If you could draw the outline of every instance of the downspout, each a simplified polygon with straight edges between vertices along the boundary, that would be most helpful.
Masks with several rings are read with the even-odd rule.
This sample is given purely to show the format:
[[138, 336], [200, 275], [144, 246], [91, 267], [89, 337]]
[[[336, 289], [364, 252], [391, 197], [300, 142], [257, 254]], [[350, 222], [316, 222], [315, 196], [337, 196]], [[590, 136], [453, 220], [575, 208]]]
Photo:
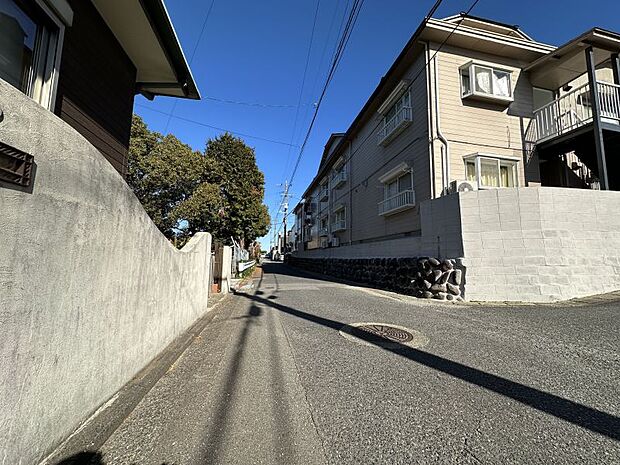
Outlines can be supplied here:
[[429, 144], [430, 166], [430, 198], [434, 200], [436, 191], [435, 184], [435, 165], [434, 142], [433, 112], [432, 97], [431, 76], [429, 64], [430, 64], [430, 59], [429, 42], [424, 42], [425, 56], [427, 78], [426, 82], [427, 98], [427, 105], [428, 111], [427, 120], [429, 131]]
[[437, 57], [433, 58], [434, 72], [434, 101], [435, 107], [436, 127], [437, 137], [443, 145], [441, 150], [442, 160], [442, 195], [446, 194], [450, 174], [449, 169], [449, 145], [447, 140], [441, 132], [440, 125], [439, 102], [438, 77]]

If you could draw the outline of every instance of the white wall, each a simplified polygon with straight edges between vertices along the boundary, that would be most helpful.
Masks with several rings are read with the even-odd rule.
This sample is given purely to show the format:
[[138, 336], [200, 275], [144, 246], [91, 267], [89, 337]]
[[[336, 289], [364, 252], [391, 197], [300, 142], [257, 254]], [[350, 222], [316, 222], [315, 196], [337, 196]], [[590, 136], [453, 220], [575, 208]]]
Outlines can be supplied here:
[[460, 194], [463, 228], [463, 238], [466, 272], [465, 297], [469, 300], [494, 300], [539, 301], [559, 300], [620, 290], [620, 192], [541, 187], [531, 188], [487, 190]]
[[0, 464], [36, 464], [97, 408], [206, 311], [211, 238], [209, 234], [196, 235], [181, 251], [176, 250], [157, 229], [122, 178], [95, 148], [65, 123], [7, 84], [0, 80], [0, 106], [4, 112], [4, 120], [0, 125], [0, 140], [34, 155], [37, 168], [33, 191], [29, 193], [0, 186], [0, 374]]

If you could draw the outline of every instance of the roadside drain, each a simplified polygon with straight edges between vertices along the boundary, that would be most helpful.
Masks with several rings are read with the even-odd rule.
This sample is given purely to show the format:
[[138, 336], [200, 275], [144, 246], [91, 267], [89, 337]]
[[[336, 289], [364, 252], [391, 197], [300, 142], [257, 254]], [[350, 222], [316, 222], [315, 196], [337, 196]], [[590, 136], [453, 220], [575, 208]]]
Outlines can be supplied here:
[[378, 346], [392, 349], [396, 349], [403, 346], [413, 348], [417, 348], [425, 346], [429, 341], [428, 337], [421, 332], [400, 326], [383, 323], [354, 323], [343, 326], [339, 332], [345, 338], [353, 342], [368, 346]]

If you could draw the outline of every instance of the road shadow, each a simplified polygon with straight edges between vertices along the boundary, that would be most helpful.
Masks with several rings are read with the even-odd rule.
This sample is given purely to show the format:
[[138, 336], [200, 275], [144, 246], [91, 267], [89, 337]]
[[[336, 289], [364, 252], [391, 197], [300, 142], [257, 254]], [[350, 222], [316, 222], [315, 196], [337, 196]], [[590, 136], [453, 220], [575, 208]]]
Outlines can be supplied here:
[[[99, 452], [84, 451], [62, 460], [54, 465], [105, 465], [102, 454]], [[172, 465], [167, 462], [162, 462], [161, 465]], [[134, 463], [131, 465], [138, 465], [140, 464]]]
[[[610, 414], [538, 389], [495, 375], [483, 371], [424, 351], [396, 343], [389, 347], [381, 347], [371, 333], [359, 332], [356, 336], [377, 347], [425, 366], [514, 400], [522, 404], [615, 440], [620, 440], [620, 418]], [[254, 295], [243, 293], [237, 293], [243, 297], [261, 303], [279, 311], [337, 331], [348, 325], [344, 323], [315, 315]]]
[[105, 465], [105, 462], [103, 460], [102, 454], [98, 452], [93, 452], [87, 451], [85, 452], [81, 452], [65, 459], [57, 463], [56, 465]]
[[[258, 324], [257, 320], [263, 313], [261, 309], [254, 301], [246, 314], [232, 319], [245, 320], [244, 325], [236, 342], [235, 349], [224, 384], [224, 388], [219, 394], [216, 411], [211, 422], [211, 426], [205, 434], [205, 446], [201, 455], [201, 463], [207, 465], [220, 463], [223, 446], [225, 441], [231, 418], [233, 404], [231, 397], [235, 394], [237, 385], [239, 381], [240, 371], [244, 357], [248, 355], [246, 347], [250, 329], [253, 325]], [[262, 279], [262, 274], [256, 287], [261, 287]], [[235, 295], [240, 295], [240, 291], [235, 291]], [[269, 302], [267, 299], [261, 299]]]

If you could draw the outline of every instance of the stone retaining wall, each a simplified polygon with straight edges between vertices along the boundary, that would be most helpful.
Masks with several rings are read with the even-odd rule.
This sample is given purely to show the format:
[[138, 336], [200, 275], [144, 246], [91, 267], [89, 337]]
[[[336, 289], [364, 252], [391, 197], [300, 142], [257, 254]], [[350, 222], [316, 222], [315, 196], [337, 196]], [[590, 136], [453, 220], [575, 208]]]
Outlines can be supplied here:
[[422, 298], [433, 298], [443, 300], [462, 300], [464, 277], [464, 268], [460, 259], [450, 259], [440, 260], [430, 257], [390, 258], [349, 259], [333, 258], [304, 258], [292, 256], [287, 256], [286, 262], [295, 267], [339, 278], [370, 285], [379, 288], [398, 292]]

